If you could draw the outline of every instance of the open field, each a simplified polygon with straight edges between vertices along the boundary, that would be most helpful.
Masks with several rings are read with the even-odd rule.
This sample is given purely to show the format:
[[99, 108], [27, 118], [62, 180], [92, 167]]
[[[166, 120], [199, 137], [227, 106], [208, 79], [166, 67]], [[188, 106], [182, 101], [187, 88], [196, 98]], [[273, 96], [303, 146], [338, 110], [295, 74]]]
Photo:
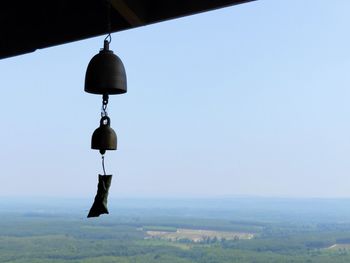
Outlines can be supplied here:
[[208, 240], [219, 240], [217, 241], [226, 240], [252, 239], [255, 236], [251, 233], [243, 233], [239, 232], [219, 231], [208, 230], [186, 229], [177, 229], [177, 232], [159, 231], [146, 231], [147, 237], [145, 238], [157, 238], [171, 241], [188, 240], [195, 242], [202, 242]]
[[205, 207], [198, 208], [198, 201], [184, 201], [170, 202], [154, 201], [154, 204], [131, 201], [126, 206], [127, 200], [116, 203], [124, 205], [111, 210], [110, 215], [91, 220], [85, 218], [85, 211], [79, 207], [79, 203], [64, 203], [63, 207], [51, 201], [47, 207], [33, 203], [17, 206], [4, 201], [0, 208], [0, 262], [13, 263], [149, 263], [268, 263], [303, 263], [307, 262], [322, 263], [350, 263], [350, 200], [304, 200], [236, 199], [234, 200], [206, 200]]
[[327, 248], [329, 250], [350, 250], [350, 244], [335, 244]]

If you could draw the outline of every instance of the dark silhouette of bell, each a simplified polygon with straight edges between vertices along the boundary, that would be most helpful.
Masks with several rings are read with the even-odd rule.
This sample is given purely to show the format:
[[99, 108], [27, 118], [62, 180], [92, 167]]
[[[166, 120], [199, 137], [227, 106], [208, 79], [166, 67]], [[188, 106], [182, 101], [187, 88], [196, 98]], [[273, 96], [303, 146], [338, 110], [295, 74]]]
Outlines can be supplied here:
[[85, 77], [85, 85], [84, 90], [89, 93], [98, 94], [122, 94], [127, 92], [127, 82], [125, 70], [124, 66], [120, 58], [113, 53], [113, 51], [109, 50], [109, 43], [106, 39], [104, 43], [104, 48], [100, 50], [100, 52], [92, 58], [88, 65]]
[[97, 128], [94, 132], [92, 136], [91, 144], [91, 148], [94, 149], [100, 150], [100, 154], [104, 154], [106, 150], [116, 150], [117, 148], [117, 136], [115, 132], [110, 126], [110, 118], [106, 116], [105, 116], [101, 118], [100, 123], [100, 127]]

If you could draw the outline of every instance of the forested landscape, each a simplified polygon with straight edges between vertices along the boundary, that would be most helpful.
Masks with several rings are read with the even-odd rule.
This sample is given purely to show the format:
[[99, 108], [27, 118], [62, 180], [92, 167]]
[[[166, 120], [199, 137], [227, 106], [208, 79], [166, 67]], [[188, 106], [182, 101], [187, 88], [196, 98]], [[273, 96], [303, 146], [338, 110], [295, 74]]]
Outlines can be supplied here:
[[350, 200], [328, 200], [248, 199], [240, 199], [214, 200], [172, 200], [168, 201], [150, 200], [114, 200], [116, 204], [111, 206], [111, 214], [95, 219], [85, 219], [84, 201], [60, 203], [38, 203], [32, 202], [12, 204], [4, 201], [1, 205], [0, 236], [0, 262], [20, 263], [25, 262], [75, 262], [107, 262], [136, 263], [159, 262], [184, 263], [191, 262], [210, 263], [233, 262], [350, 262], [350, 214], [347, 210]]

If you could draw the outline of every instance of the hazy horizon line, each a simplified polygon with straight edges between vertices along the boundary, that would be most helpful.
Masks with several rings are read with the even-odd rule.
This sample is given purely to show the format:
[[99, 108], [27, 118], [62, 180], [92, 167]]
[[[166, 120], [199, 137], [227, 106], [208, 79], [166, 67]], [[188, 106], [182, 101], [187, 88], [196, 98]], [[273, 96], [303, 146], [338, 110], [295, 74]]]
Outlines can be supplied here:
[[[277, 195], [184, 195], [180, 196], [172, 195], [119, 195], [115, 196], [110, 196], [109, 198], [110, 200], [119, 199], [129, 199], [142, 200], [140, 199], [149, 200], [158, 200], [162, 199], [169, 200], [177, 200], [200, 199], [206, 200], [210, 199], [212, 200], [229, 199], [292, 199], [296, 200], [305, 199], [316, 199], [339, 200], [344, 200], [349, 199], [350, 201], [350, 196], [299, 196]], [[94, 199], [94, 193], [90, 196], [69, 196], [47, 195], [0, 195], [0, 199], [10, 199], [14, 200], [25, 199], [59, 199], [64, 200], [68, 199], [73, 200], [77, 200]]]

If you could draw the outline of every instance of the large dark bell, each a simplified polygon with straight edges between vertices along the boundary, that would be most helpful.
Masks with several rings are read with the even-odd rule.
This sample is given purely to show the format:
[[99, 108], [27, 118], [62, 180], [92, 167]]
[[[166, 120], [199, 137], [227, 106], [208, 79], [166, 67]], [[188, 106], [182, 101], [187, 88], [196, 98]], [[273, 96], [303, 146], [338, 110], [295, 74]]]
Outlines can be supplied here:
[[116, 150], [117, 148], [117, 137], [115, 132], [110, 126], [110, 118], [106, 116], [105, 116], [101, 118], [100, 123], [100, 127], [95, 130], [92, 136], [91, 144], [91, 148], [94, 149], [100, 150], [100, 154], [104, 154], [106, 150]]
[[89, 93], [98, 94], [122, 94], [127, 92], [127, 82], [125, 70], [124, 66], [120, 58], [113, 53], [113, 51], [109, 50], [109, 45], [107, 41], [105, 41], [104, 48], [96, 55], [92, 58], [88, 65], [85, 77], [85, 86], [84, 90]]

